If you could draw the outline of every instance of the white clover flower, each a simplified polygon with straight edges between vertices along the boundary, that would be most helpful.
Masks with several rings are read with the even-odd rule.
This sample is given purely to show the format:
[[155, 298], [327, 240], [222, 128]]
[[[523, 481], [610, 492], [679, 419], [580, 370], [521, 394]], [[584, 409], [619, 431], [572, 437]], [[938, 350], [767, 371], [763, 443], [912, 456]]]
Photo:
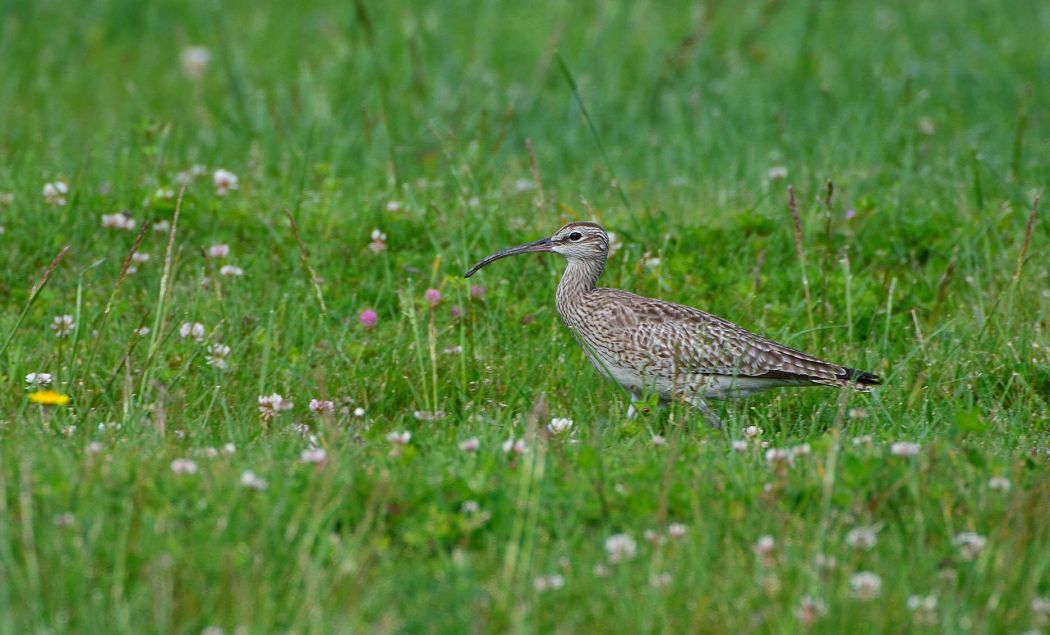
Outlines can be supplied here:
[[988, 487], [993, 490], [1005, 491], [1009, 491], [1011, 487], [1011, 482], [1008, 478], [1000, 476], [995, 476], [988, 480]]
[[773, 166], [767, 170], [767, 178], [771, 181], [775, 181], [785, 179], [788, 175], [788, 169], [784, 166]]
[[913, 457], [918, 455], [921, 451], [921, 447], [919, 444], [911, 442], [900, 441], [892, 444], [890, 448], [891, 455], [902, 457]]
[[240, 485], [244, 487], [258, 491], [266, 490], [267, 486], [267, 482], [250, 470], [247, 471], [243, 472], [239, 480]]
[[401, 202], [394, 200], [387, 202], [386, 209], [389, 212], [397, 212], [403, 209], [403, 206]]
[[481, 445], [479, 437], [471, 437], [462, 441], [458, 445], [459, 449], [465, 452], [472, 453], [478, 451]]
[[232, 348], [226, 345], [216, 343], [208, 346], [205, 358], [207, 365], [224, 370], [228, 367], [227, 360]]
[[769, 448], [765, 454], [765, 459], [768, 465], [772, 468], [782, 468], [794, 466], [794, 454], [790, 449], [782, 448]]
[[633, 538], [627, 534], [622, 533], [610, 536], [605, 540], [604, 545], [607, 555], [608, 561], [612, 564], [616, 564], [625, 561], [634, 559], [637, 554], [637, 544]]
[[271, 420], [278, 414], [283, 411], [292, 410], [294, 403], [283, 398], [284, 397], [276, 392], [270, 395], [258, 397], [258, 406], [259, 412], [262, 418], [267, 421]]
[[987, 544], [987, 539], [980, 534], [973, 532], [963, 532], [955, 536], [953, 543], [959, 549], [960, 557], [964, 560], [968, 561], [973, 560], [977, 557]]
[[362, 407], [356, 407], [353, 412], [353, 416], [360, 418], [365, 416], [366, 412], [366, 410]]
[[754, 553], [761, 558], [765, 559], [771, 557], [775, 550], [776, 546], [776, 540], [770, 535], [761, 535], [752, 547]]
[[153, 223], [152, 227], [152, 231], [159, 233], [166, 233], [170, 232], [171, 226], [170, 221], [164, 220]]
[[180, 458], [172, 461], [170, 467], [175, 474], [182, 475], [189, 475], [196, 474], [198, 470], [198, 466], [196, 462], [190, 459]]
[[573, 427], [574, 423], [572, 419], [564, 418], [553, 418], [547, 426], [547, 430], [552, 434], [560, 434], [568, 431]]
[[73, 316], [69, 315], [62, 315], [58, 316], [55, 316], [50, 327], [55, 333], [56, 337], [65, 337], [72, 333], [76, 325]]
[[502, 451], [506, 454], [512, 453], [516, 455], [522, 455], [528, 452], [528, 447], [524, 440], [520, 438], [510, 438], [502, 443]]
[[804, 596], [801, 600], [799, 605], [796, 609], [795, 614], [796, 618], [805, 626], [811, 626], [818, 620], [826, 615], [828, 611], [827, 605], [822, 599], [810, 596]]
[[324, 463], [327, 458], [327, 454], [324, 448], [309, 448], [302, 451], [300, 455], [300, 460], [304, 463], [317, 464]]
[[563, 588], [565, 584], [565, 578], [561, 575], [556, 573], [537, 577], [534, 579], [534, 587], [536, 591], [541, 592], [552, 590], [557, 590]]
[[851, 576], [849, 582], [852, 590], [856, 598], [865, 601], [869, 601], [878, 597], [881, 591], [882, 581], [880, 576], [870, 571], [861, 571]]
[[684, 523], [671, 523], [667, 529], [667, 536], [673, 539], [679, 539], [683, 537], [687, 534], [688, 528]]
[[218, 196], [225, 196], [231, 191], [239, 189], [239, 179], [237, 175], [227, 170], [219, 168], [213, 174], [213, 182]]
[[47, 183], [42, 187], [42, 193], [46, 203], [53, 206], [65, 206], [67, 202], [66, 196], [69, 190], [68, 186], [65, 181], [59, 180], [58, 181]]
[[736, 452], [745, 452], [749, 447], [747, 442], [743, 440], [738, 439], [731, 442], [732, 449]]
[[309, 410], [316, 415], [330, 415], [334, 413], [335, 405], [333, 401], [329, 400], [311, 399], [309, 403]]
[[220, 268], [220, 275], [230, 277], [240, 277], [244, 275], [244, 271], [241, 267], [232, 265], [225, 265]]
[[180, 55], [180, 59], [183, 71], [190, 79], [198, 79], [204, 75], [211, 61], [211, 54], [209, 49], [203, 46], [190, 46], [183, 49]]
[[232, 455], [236, 452], [236, 446], [232, 443], [227, 442], [223, 446], [223, 453], [227, 455], [227, 456]]
[[396, 446], [405, 446], [410, 442], [412, 435], [409, 431], [392, 431], [385, 436], [388, 441]]
[[228, 244], [212, 244], [207, 251], [207, 255], [209, 258], [218, 259], [224, 258], [228, 256], [230, 252], [230, 248]]
[[743, 428], [743, 433], [746, 438], [751, 439], [762, 435], [763, 429], [757, 426], [751, 425]]
[[25, 383], [31, 387], [40, 387], [50, 385], [53, 380], [52, 374], [40, 372], [38, 373], [30, 373], [25, 376]]
[[876, 526], [872, 527], [858, 527], [851, 530], [847, 533], [845, 540], [850, 547], [863, 550], [871, 550], [877, 543], [877, 534], [880, 528]]
[[117, 230], [132, 231], [136, 227], [137, 223], [132, 217], [125, 212], [121, 211], [111, 214], [103, 214], [101, 217], [101, 224], [104, 228], [119, 229]]
[[180, 338], [184, 339], [188, 337], [191, 337], [198, 342], [202, 342], [206, 335], [206, 330], [203, 324], [198, 322], [192, 323], [187, 322], [180, 325], [179, 332]]

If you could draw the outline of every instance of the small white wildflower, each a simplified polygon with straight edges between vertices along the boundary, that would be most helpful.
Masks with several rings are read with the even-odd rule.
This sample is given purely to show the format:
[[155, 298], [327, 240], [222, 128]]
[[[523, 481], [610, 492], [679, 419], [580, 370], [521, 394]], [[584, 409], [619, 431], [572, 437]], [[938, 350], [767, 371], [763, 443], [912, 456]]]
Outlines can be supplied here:
[[462, 354], [463, 350], [462, 345], [452, 345], [444, 348], [443, 353], [447, 355], [455, 355]]
[[743, 433], [746, 438], [751, 439], [762, 435], [763, 431], [760, 427], [752, 425], [743, 428]]
[[117, 230], [132, 231], [136, 227], [137, 223], [131, 216], [124, 212], [120, 211], [112, 214], [103, 214], [101, 217], [101, 223], [104, 228], [119, 229]]
[[227, 442], [223, 446], [223, 453], [227, 455], [233, 455], [236, 451], [236, 446], [232, 443]]
[[461, 507], [461, 511], [463, 514], [470, 515], [479, 513], [481, 510], [480, 505], [477, 501], [473, 500], [467, 500], [462, 503]]
[[658, 435], [653, 435], [651, 439], [652, 443], [656, 446], [664, 446], [668, 443], [664, 436], [657, 434]]
[[305, 463], [318, 464], [326, 462], [327, 454], [324, 448], [308, 448], [310, 449], [303, 450], [300, 455], [300, 460]]
[[132, 262], [139, 264], [143, 264], [147, 262], [151, 259], [151, 255], [147, 253], [141, 252], [134, 252], [131, 258]]
[[334, 413], [335, 405], [333, 401], [329, 400], [313, 399], [309, 402], [309, 410], [316, 415], [330, 415]]
[[879, 527], [858, 527], [851, 530], [847, 533], [845, 540], [847, 544], [851, 547], [862, 550], [871, 550], [877, 543], [877, 535]]
[[771, 181], [775, 181], [785, 179], [788, 175], [788, 169], [783, 166], [774, 166], [769, 168], [767, 172], [767, 178]]
[[867, 417], [867, 411], [862, 408], [851, 408], [848, 412], [848, 416], [852, 419], [862, 419]]
[[670, 573], [667, 572], [653, 573], [650, 578], [650, 585], [654, 588], [660, 589], [668, 587], [672, 583], [673, 579]]
[[139, 337], [144, 337], [150, 333], [149, 327], [140, 327], [133, 332]]
[[747, 442], [743, 440], [738, 439], [731, 442], [732, 449], [736, 452], [745, 452], [749, 447]]
[[405, 431], [392, 431], [386, 435], [386, 439], [391, 443], [397, 446], [402, 446], [407, 445], [410, 441], [412, 436], [411, 432]]
[[534, 587], [536, 591], [541, 592], [551, 590], [557, 590], [563, 588], [565, 583], [564, 577], [559, 574], [555, 573], [536, 577], [534, 581]]
[[207, 364], [213, 367], [225, 370], [228, 366], [227, 359], [232, 349], [226, 345], [216, 343], [208, 346], [205, 358]]
[[87, 445], [87, 452], [92, 455], [96, 455], [100, 454], [103, 450], [103, 445], [97, 441], [93, 441]]
[[152, 228], [153, 231], [159, 233], [167, 233], [171, 230], [171, 225], [169, 221], [165, 220], [153, 223]]
[[211, 59], [211, 54], [208, 48], [201, 46], [189, 46], [182, 50], [180, 56], [181, 65], [185, 74], [192, 79], [197, 79], [203, 76], [209, 66]]
[[797, 457], [810, 455], [813, 452], [809, 443], [802, 443], [791, 448], [790, 450], [793, 455]]
[[637, 543], [630, 535], [621, 533], [610, 536], [605, 540], [604, 545], [609, 563], [616, 564], [628, 560], [634, 559], [637, 554]]
[[283, 396], [277, 393], [258, 397], [258, 406], [259, 412], [263, 419], [267, 421], [272, 419], [281, 412], [289, 410], [293, 408], [293, 403], [283, 398]]
[[196, 474], [198, 470], [198, 466], [196, 462], [190, 459], [180, 458], [181, 459], [176, 459], [171, 462], [170, 468], [175, 474], [182, 475], [189, 475]]
[[811, 626], [827, 614], [828, 610], [827, 604], [821, 599], [810, 596], [806, 596], [801, 599], [799, 606], [795, 610], [795, 617], [805, 626]]
[[395, 200], [387, 202], [386, 209], [389, 212], [396, 212], [400, 211], [403, 207], [402, 203]]
[[45, 373], [41, 372], [39, 373], [30, 373], [25, 376], [25, 383], [29, 386], [34, 387], [38, 387], [50, 385], [54, 379], [50, 373]]
[[239, 480], [240, 485], [247, 488], [259, 491], [267, 489], [267, 482], [250, 470], [247, 471], [243, 472]]
[[228, 256], [230, 252], [230, 248], [228, 244], [212, 244], [207, 250], [207, 255], [209, 258], [218, 259], [224, 258]]
[[213, 182], [218, 196], [226, 196], [230, 191], [239, 189], [239, 180], [236, 174], [224, 169], [217, 169], [213, 174]]
[[535, 182], [530, 179], [520, 178], [522, 179], [517, 179], [514, 183], [514, 189], [518, 192], [522, 192], [529, 191], [535, 189]]
[[682, 523], [671, 523], [667, 529], [667, 536], [673, 539], [679, 539], [683, 537], [687, 534], [688, 529], [686, 525]]
[[244, 271], [241, 267], [232, 265], [225, 265], [220, 268], [220, 275], [231, 277], [240, 277], [244, 275]]
[[511, 438], [502, 443], [502, 451], [506, 454], [512, 453], [516, 455], [522, 455], [528, 452], [528, 447], [524, 440], [520, 438], [517, 439]]
[[415, 419], [422, 421], [429, 421], [444, 419], [445, 413], [442, 411], [425, 411], [419, 410], [413, 412]]
[[192, 323], [187, 322], [180, 325], [179, 332], [179, 336], [184, 339], [190, 337], [199, 342], [203, 341], [206, 335], [206, 330], [203, 324], [198, 322]]
[[1005, 491], [1009, 491], [1011, 487], [1011, 481], [1007, 478], [1000, 476], [995, 476], [988, 480], [988, 487], [993, 490]]
[[776, 546], [776, 541], [771, 535], [761, 535], [752, 547], [752, 551], [761, 558], [766, 559], [770, 558], [774, 553]]
[[870, 571], [862, 571], [852, 575], [849, 580], [850, 586], [856, 598], [865, 601], [869, 601], [878, 597], [881, 591], [882, 581], [880, 576]]
[[980, 534], [973, 532], [963, 532], [955, 536], [953, 542], [959, 550], [961, 559], [968, 561], [974, 560], [984, 548], [987, 543], [987, 539]]
[[921, 449], [920, 445], [916, 443], [900, 441], [892, 444], [890, 448], [891, 455], [902, 457], [913, 457], [918, 455]]
[[569, 431], [573, 426], [573, 420], [566, 418], [553, 418], [547, 426], [548, 431], [553, 434], [560, 434]]
[[931, 626], [938, 622], [936, 611], [938, 601], [936, 595], [929, 595], [925, 596], [917, 595], [910, 595], [906, 601], [906, 605], [912, 612], [912, 620], [916, 625]]
[[59, 316], [55, 316], [50, 327], [55, 333], [56, 337], [65, 337], [72, 333], [76, 325], [72, 315], [61, 315]]
[[850, 439], [853, 446], [870, 445], [873, 443], [873, 439], [871, 435], [862, 435]]
[[788, 449], [782, 448], [769, 448], [765, 454], [765, 459], [768, 465], [773, 468], [782, 468], [794, 466], [794, 453]]
[[472, 437], [461, 441], [458, 445], [459, 449], [465, 452], [472, 453], [477, 451], [480, 447], [480, 439], [477, 437]]
[[362, 407], [356, 407], [353, 412], [353, 416], [360, 418], [360, 417], [364, 417], [366, 413], [366, 410]]
[[45, 200], [49, 205], [58, 206], [65, 206], [67, 202], [66, 195], [68, 192], [68, 186], [63, 180], [47, 183], [43, 186], [42, 193]]
[[827, 555], [819, 552], [814, 559], [814, 566], [821, 571], [829, 571], [834, 570], [837, 566], [837, 558], [833, 556]]

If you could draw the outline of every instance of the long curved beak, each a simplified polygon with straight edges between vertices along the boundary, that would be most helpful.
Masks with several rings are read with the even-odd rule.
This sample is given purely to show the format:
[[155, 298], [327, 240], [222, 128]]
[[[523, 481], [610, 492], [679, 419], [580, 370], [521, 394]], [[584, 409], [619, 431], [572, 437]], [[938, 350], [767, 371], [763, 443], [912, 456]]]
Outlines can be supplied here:
[[502, 250], [485, 258], [477, 263], [464, 274], [464, 278], [469, 278], [480, 269], [497, 260], [507, 257], [520, 254], [534, 252], [550, 252], [553, 248], [553, 244], [550, 237]]

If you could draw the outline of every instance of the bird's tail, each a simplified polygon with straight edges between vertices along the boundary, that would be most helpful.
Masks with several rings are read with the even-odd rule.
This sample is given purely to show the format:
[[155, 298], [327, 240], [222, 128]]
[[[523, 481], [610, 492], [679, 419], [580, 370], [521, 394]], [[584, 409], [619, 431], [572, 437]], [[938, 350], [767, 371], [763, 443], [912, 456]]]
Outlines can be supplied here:
[[872, 373], [852, 368], [844, 367], [842, 373], [839, 378], [850, 385], [862, 391], [870, 391], [875, 387], [881, 385], [882, 381], [880, 377]]

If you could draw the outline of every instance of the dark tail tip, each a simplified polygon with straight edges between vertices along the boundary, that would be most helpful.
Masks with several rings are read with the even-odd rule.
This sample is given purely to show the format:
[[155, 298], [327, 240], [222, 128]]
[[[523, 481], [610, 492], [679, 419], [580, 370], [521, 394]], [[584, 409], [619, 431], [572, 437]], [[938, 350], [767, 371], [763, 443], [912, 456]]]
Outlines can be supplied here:
[[881, 385], [882, 381], [880, 377], [872, 373], [851, 368], [844, 368], [844, 379], [855, 382], [861, 386], [874, 386]]

